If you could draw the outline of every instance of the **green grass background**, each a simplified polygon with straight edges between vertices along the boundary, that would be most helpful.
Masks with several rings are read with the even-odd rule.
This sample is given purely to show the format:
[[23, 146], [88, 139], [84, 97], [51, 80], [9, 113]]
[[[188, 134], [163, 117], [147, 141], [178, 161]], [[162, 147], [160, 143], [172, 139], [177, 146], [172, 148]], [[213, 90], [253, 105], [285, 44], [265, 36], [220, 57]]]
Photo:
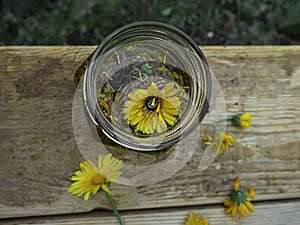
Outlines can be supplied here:
[[1, 0], [0, 29], [0, 45], [97, 45], [110, 33], [121, 26], [138, 21], [148, 20], [164, 22], [176, 26], [185, 32], [201, 45], [251, 45], [300, 44], [300, 0], [177, 0], [154, 0], [150, 1], [144, 0], [51, 0]]

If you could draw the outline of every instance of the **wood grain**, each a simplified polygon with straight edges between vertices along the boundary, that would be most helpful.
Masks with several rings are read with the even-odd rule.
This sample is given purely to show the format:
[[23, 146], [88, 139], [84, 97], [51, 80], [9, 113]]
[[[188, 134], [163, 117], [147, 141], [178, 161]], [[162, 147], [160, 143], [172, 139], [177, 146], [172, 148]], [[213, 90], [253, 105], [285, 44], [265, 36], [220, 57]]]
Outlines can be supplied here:
[[[187, 165], [174, 176], [169, 179], [154, 185], [142, 187], [131, 187], [115, 184], [111, 186], [114, 198], [120, 210], [124, 210], [216, 204], [222, 203], [231, 190], [234, 177], [240, 177], [245, 188], [252, 186], [256, 191], [255, 201], [300, 198], [300, 165], [299, 161], [300, 127], [300, 46], [268, 46], [238, 47], [202, 47], [225, 96], [228, 114], [247, 112], [253, 114], [253, 126], [245, 131], [229, 125], [226, 130], [239, 140], [230, 150], [218, 157], [208, 169], [201, 173], [197, 169], [201, 155], [196, 154]], [[94, 50], [95, 46], [85, 47], [80, 46], [68, 47], [0, 47], [0, 54], [0, 125], [0, 218], [4, 218], [86, 212], [99, 208], [110, 209], [109, 205], [102, 195], [97, 195], [88, 202], [70, 195], [67, 191], [72, 173], [79, 168], [79, 162], [83, 160], [77, 148], [73, 135], [71, 117], [72, 102], [75, 89], [73, 81], [73, 76], [77, 68], [90, 53]]]
[[[242, 220], [224, 213], [225, 209], [224, 207], [219, 205], [196, 207], [187, 207], [171, 209], [158, 209], [148, 210], [128, 211], [120, 213], [125, 224], [132, 225], [152, 225], [157, 224], [166, 225], [185, 224], [190, 212], [194, 212], [197, 216], [201, 215], [208, 218], [211, 225], [293, 225], [298, 225], [300, 220], [300, 216], [299, 212], [300, 208], [300, 201], [291, 201], [277, 202], [273, 202], [255, 203], [255, 210], [252, 215]], [[70, 224], [75, 225], [115, 225], [119, 224], [113, 213], [101, 210], [89, 213], [74, 215], [51, 216], [23, 219], [13, 219], [0, 221], [2, 225], [25, 225], [29, 224], [52, 225], [66, 225]]]

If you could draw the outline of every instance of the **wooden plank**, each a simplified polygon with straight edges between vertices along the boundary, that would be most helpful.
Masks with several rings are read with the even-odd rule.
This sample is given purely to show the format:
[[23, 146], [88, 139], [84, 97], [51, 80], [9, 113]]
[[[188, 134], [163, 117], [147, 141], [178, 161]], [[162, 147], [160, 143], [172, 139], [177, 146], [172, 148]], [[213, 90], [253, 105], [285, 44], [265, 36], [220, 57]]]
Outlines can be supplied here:
[[[188, 207], [172, 209], [160, 209], [133, 211], [128, 211], [120, 213], [125, 224], [136, 225], [151, 225], [155, 224], [168, 225], [185, 224], [190, 212], [207, 217], [211, 225], [237, 225], [241, 224], [246, 225], [298, 225], [300, 220], [300, 216], [299, 212], [300, 208], [300, 200], [296, 201], [272, 202], [261, 202], [255, 204], [255, 212], [253, 212], [252, 216], [247, 216], [247, 218], [242, 220], [224, 213], [224, 207], [219, 205], [196, 207]], [[51, 216], [23, 219], [10, 219], [1, 221], [1, 224], [6, 225], [12, 225], [16, 224], [23, 225], [29, 224], [52, 225], [65, 225], [69, 224], [76, 225], [115, 225], [119, 224], [117, 220], [111, 212], [103, 211], [98, 211], [90, 213], [76, 215], [56, 216]]]
[[[248, 112], [253, 114], [253, 126], [249, 129], [243, 130], [230, 126], [226, 130], [238, 139], [238, 143], [218, 158], [201, 174], [197, 169], [201, 154], [197, 153], [187, 165], [174, 176], [167, 180], [154, 185], [143, 187], [131, 187], [115, 184], [111, 186], [114, 198], [120, 210], [156, 208], [178, 206], [188, 206], [221, 203], [230, 192], [234, 178], [239, 175], [245, 187], [252, 186], [257, 192], [256, 200], [300, 198], [300, 167], [299, 158], [300, 128], [299, 123], [300, 101], [300, 46], [254, 46], [250, 47], [207, 47], [203, 49], [220, 84], [226, 100], [228, 114], [239, 112]], [[73, 75], [77, 68], [95, 47], [66, 47], [0, 47], [0, 79], [1, 85], [0, 104], [0, 141], [0, 172], [0, 218], [85, 212], [98, 208], [110, 208], [102, 195], [98, 195], [88, 202], [70, 195], [66, 190], [70, 184], [69, 179], [73, 172], [78, 169], [79, 162], [83, 160], [76, 146], [73, 135], [71, 119], [71, 110], [74, 91]]]

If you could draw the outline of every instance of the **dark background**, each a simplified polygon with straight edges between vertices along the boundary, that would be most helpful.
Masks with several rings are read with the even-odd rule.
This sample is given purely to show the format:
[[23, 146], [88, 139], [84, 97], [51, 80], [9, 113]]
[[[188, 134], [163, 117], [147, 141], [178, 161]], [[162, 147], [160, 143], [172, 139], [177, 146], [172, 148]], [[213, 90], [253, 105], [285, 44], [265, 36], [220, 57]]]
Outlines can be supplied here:
[[44, 0], [1, 0], [0, 29], [0, 45], [98, 45], [109, 33], [122, 26], [133, 22], [146, 20], [159, 21], [173, 25], [181, 29], [193, 38], [199, 45], [270, 45], [300, 44], [300, 0], [177, 0], [166, 0], [162, 1], [156, 0], [149, 1], [143, 0], [54, 0], [48, 1]]

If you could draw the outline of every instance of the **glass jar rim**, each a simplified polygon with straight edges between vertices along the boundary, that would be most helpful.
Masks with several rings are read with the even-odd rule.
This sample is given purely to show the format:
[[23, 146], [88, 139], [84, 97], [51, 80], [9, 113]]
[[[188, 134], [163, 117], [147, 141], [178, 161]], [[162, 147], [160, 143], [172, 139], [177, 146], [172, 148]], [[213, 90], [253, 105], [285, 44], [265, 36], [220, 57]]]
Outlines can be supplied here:
[[[87, 110], [95, 124], [100, 126], [104, 134], [117, 143], [123, 146], [137, 150], [148, 151], [162, 149], [170, 146], [176, 143], [180, 139], [188, 134], [201, 122], [208, 110], [211, 93], [211, 82], [210, 71], [207, 60], [201, 50], [191, 38], [182, 31], [177, 28], [170, 25], [159, 22], [149, 21], [141, 21], [124, 26], [118, 29], [104, 39], [104, 40], [97, 48], [94, 52], [84, 78], [83, 91]], [[91, 100], [94, 93], [92, 89], [93, 86], [91, 77], [93, 76], [95, 62], [99, 56], [109, 49], [113, 48], [118, 43], [113, 43], [121, 35], [125, 32], [136, 29], [142, 31], [146, 28], [150, 28], [151, 27], [158, 30], [161, 29], [166, 30], [177, 35], [175, 38], [184, 40], [201, 61], [201, 69], [203, 69], [205, 76], [205, 97], [201, 103], [201, 112], [195, 115], [191, 115], [193, 120], [187, 121], [188, 125], [187, 127], [178, 126], [176, 130], [155, 136], [145, 138], [136, 136], [133, 140], [131, 135], [114, 126], [103, 114], [94, 109], [96, 101]], [[106, 46], [112, 43], [113, 46]], [[177, 132], [175, 136], [169, 134], [173, 134]], [[201, 90], [193, 90], [197, 92]]]

